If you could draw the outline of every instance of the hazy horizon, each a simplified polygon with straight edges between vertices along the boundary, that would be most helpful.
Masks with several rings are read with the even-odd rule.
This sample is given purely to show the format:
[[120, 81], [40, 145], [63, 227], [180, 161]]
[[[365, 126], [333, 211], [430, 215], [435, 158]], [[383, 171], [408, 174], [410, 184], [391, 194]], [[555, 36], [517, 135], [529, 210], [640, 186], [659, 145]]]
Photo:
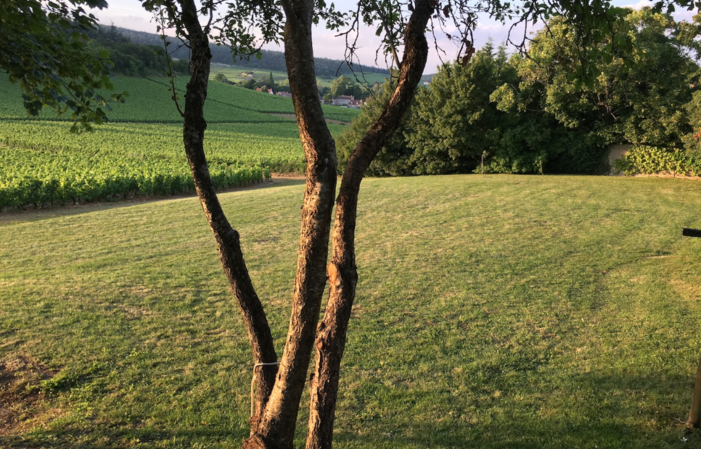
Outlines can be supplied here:
[[[144, 10], [139, 0], [108, 0], [109, 6], [103, 10], [91, 10], [103, 26], [113, 24], [119, 27], [137, 31], [156, 33], [156, 23], [152, 21], [152, 15]], [[345, 43], [342, 37], [337, 37], [335, 33], [320, 25], [315, 28], [313, 36], [315, 57], [339, 60], [344, 58], [340, 49], [345, 49]], [[509, 26], [484, 18], [478, 22], [477, 28], [474, 32], [474, 44], [476, 48], [481, 48], [491, 39], [495, 45], [499, 45], [506, 40]], [[386, 67], [382, 54], [375, 62], [375, 53], [380, 43], [380, 39], [374, 34], [374, 30], [365, 27], [358, 40], [358, 48], [359, 63], [367, 66]], [[438, 45], [447, 53], [441, 56], [444, 61], [454, 60], [457, 56], [457, 46], [444, 36], [437, 36]], [[430, 35], [429, 39], [430, 53], [424, 74], [435, 73], [441, 62]], [[629, 0], [619, 0], [612, 2], [616, 5], [638, 9], [652, 2], [644, 0], [631, 5]], [[673, 14], [676, 20], [691, 20], [693, 12], [684, 10]], [[339, 10], [348, 10], [352, 3], [348, 0], [341, 0], [335, 4]], [[262, 47], [268, 50], [283, 51], [281, 46], [269, 44]]]

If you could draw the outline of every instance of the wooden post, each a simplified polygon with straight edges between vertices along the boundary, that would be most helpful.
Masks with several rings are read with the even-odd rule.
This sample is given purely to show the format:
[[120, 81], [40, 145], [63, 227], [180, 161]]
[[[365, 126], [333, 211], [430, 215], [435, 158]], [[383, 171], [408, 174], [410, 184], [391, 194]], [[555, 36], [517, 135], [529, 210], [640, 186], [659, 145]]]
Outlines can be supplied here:
[[[695, 384], [690, 412], [686, 426], [688, 430], [692, 431], [696, 428], [701, 427], [701, 359], [698, 366], [695, 380]], [[683, 236], [694, 237], [701, 237], [701, 230], [684, 228], [682, 234]]]
[[701, 361], [700, 359], [696, 375], [695, 384], [692, 401], [691, 407], [687, 423], [686, 422], [687, 429], [692, 430], [701, 426], [700, 418], [701, 410]]

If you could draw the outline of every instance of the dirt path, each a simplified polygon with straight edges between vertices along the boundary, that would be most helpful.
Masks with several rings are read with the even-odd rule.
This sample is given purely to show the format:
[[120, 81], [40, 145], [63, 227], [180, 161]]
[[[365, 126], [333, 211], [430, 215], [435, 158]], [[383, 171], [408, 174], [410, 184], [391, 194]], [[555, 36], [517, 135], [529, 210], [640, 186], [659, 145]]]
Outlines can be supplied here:
[[[325, 119], [328, 124], [348, 125], [351, 123], [338, 120], [332, 119]], [[296, 120], [296, 116], [293, 114], [285, 114], [271, 113], [270, 115], [281, 117], [289, 119]]]

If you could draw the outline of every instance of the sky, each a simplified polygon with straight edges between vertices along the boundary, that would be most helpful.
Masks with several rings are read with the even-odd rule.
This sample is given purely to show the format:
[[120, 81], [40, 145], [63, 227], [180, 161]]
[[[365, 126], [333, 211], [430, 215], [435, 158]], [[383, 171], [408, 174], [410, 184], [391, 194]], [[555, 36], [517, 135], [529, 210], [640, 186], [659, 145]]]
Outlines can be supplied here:
[[[108, 0], [108, 9], [92, 11], [102, 24], [108, 25], [112, 24], [116, 26], [135, 30], [156, 33], [156, 24], [151, 19], [151, 14], [144, 10], [139, 0]], [[336, 37], [335, 33], [320, 27], [314, 31], [314, 49], [316, 57], [335, 59], [341, 59], [345, 45], [344, 38]], [[480, 48], [491, 38], [496, 46], [505, 41], [508, 33], [508, 26], [485, 18], [481, 21], [474, 33], [475, 47]], [[384, 59], [380, 59], [375, 64], [375, 52], [379, 44], [379, 40], [371, 29], [364, 29], [358, 41], [360, 48], [358, 52], [361, 64], [385, 67]], [[445, 37], [440, 37], [439, 44], [447, 53], [439, 55], [432, 45], [425, 73], [435, 73], [441, 62], [441, 58], [446, 61], [457, 58], [457, 47]], [[638, 9], [651, 3], [647, 0], [641, 0], [637, 3], [631, 5], [631, 0], [614, 0], [613, 4], [620, 6], [626, 6]], [[689, 11], [679, 11], [674, 14], [675, 20], [685, 20], [690, 21], [693, 13]], [[349, 0], [336, 0], [336, 5], [339, 10], [349, 9], [354, 3]], [[264, 47], [271, 50], [283, 50], [273, 45]]]

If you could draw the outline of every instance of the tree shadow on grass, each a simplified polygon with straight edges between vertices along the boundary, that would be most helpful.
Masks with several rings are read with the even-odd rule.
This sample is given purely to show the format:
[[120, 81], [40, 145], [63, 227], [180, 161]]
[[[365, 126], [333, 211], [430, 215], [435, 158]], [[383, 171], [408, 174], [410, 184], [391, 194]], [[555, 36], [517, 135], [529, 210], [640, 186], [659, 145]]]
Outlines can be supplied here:
[[661, 442], [659, 438], [651, 440], [645, 433], [633, 427], [613, 423], [582, 426], [540, 420], [536, 422], [519, 422], [511, 423], [511, 428], [507, 431], [502, 427], [489, 426], [468, 428], [461, 432], [457, 429], [439, 428], [428, 425], [417, 425], [412, 429], [415, 435], [411, 437], [391, 433], [367, 435], [358, 435], [350, 433], [337, 433], [334, 442], [335, 447], [390, 449], [399, 448], [447, 448], [503, 449], [588, 448], [624, 448], [628, 449], [651, 448], [701, 448], [701, 437], [698, 432], [692, 435], [685, 435], [680, 431], [676, 431], [677, 435], [670, 435], [667, 441]]
[[102, 449], [127, 447], [132, 448], [141, 448], [164, 447], [172, 448], [227, 447], [239, 447], [248, 434], [242, 431], [238, 432], [228, 431], [216, 428], [206, 428], [187, 430], [165, 430], [100, 428], [96, 426], [92, 429], [48, 430], [37, 430], [25, 435], [20, 435], [0, 437], [0, 448], [17, 449], [41, 448]]
[[[358, 432], [342, 431], [335, 434], [335, 447], [364, 448], [476, 448], [485, 449], [637, 448], [701, 448], [701, 430], [688, 435], [682, 422], [686, 417], [693, 387], [693, 379], [680, 376], [599, 375], [595, 373], [587, 373], [572, 377], [567, 391], [545, 392], [560, 396], [560, 400], [550, 403], [547, 398], [533, 410], [519, 409], [516, 400], [478, 411], [481, 418], [472, 423], [444, 416], [421, 420], [405, 420], [394, 428], [391, 422], [377, 421], [369, 426], [357, 426]], [[461, 410], [452, 410], [454, 416], [460, 416]], [[513, 395], [523, 394], [512, 390]]]
[[[551, 392], [537, 392], [544, 401], [535, 410], [518, 409], [518, 403], [513, 401], [481, 410], [481, 419], [471, 423], [464, 420], [442, 416], [415, 418], [403, 415], [397, 423], [380, 418], [364, 425], [357, 423], [338, 423], [357, 428], [357, 432], [340, 430], [335, 433], [334, 444], [336, 448], [465, 448], [498, 449], [623, 448], [701, 448], [701, 431], [687, 436], [679, 419], [685, 419], [694, 380], [681, 376], [600, 375], [593, 372], [572, 376], [565, 392], [560, 385]], [[91, 448], [100, 449], [130, 447], [140, 448], [161, 447], [177, 448], [204, 447], [225, 448], [238, 447], [247, 436], [244, 426], [237, 430], [214, 426], [187, 430], [173, 429], [136, 429], [102, 424], [87, 428], [37, 429], [27, 434], [0, 437], [0, 448]], [[558, 395], [563, 401], [548, 402], [548, 394]], [[505, 397], [522, 393], [513, 391], [506, 393]], [[460, 416], [461, 410], [452, 410], [454, 416]], [[347, 414], [340, 419], [349, 419]]]

